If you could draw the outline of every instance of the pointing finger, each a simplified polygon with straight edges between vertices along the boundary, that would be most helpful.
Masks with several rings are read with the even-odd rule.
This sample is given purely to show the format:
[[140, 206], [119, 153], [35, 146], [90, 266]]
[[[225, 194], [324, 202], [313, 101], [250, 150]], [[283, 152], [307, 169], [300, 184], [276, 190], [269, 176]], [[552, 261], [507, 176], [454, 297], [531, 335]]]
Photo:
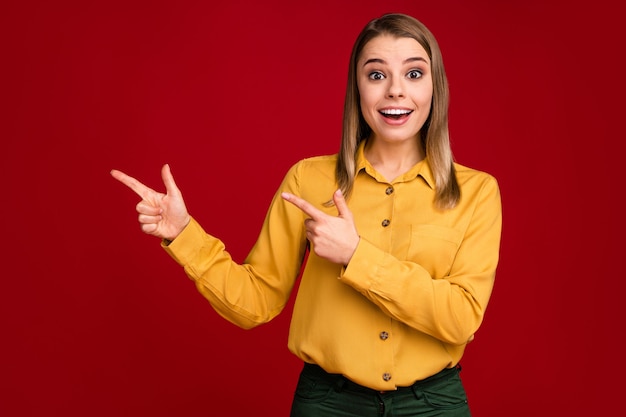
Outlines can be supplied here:
[[309, 216], [314, 220], [318, 220], [320, 217], [325, 216], [325, 213], [316, 208], [311, 204], [305, 200], [301, 198], [289, 193], [284, 192], [280, 195], [283, 199], [293, 204]]
[[143, 199], [148, 199], [152, 191], [152, 190], [134, 178], [118, 170], [115, 169], [110, 172], [113, 177], [131, 189]]

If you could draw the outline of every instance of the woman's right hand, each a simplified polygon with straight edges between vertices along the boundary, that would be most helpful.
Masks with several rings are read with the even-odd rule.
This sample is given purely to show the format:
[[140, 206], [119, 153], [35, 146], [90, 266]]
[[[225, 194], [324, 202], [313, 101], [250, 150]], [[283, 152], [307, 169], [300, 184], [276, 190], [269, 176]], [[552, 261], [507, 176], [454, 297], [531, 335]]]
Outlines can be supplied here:
[[135, 179], [118, 170], [112, 170], [111, 175], [116, 179], [127, 186], [143, 199], [137, 204], [136, 209], [139, 214], [138, 218], [142, 232], [167, 240], [174, 240], [190, 222], [190, 217], [180, 191], [176, 185], [168, 164], [162, 167], [161, 174], [166, 190], [165, 194], [157, 192]]

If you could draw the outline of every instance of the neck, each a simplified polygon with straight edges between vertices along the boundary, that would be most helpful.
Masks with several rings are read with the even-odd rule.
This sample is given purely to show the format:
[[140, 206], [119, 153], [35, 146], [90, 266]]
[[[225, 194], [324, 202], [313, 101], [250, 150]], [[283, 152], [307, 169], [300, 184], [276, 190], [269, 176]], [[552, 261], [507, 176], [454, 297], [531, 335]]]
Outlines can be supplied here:
[[422, 149], [419, 140], [409, 141], [404, 141], [400, 143], [392, 143], [380, 141], [370, 138], [366, 144], [364, 151], [364, 156], [377, 171], [390, 181], [410, 170], [416, 164], [425, 158], [425, 153]]

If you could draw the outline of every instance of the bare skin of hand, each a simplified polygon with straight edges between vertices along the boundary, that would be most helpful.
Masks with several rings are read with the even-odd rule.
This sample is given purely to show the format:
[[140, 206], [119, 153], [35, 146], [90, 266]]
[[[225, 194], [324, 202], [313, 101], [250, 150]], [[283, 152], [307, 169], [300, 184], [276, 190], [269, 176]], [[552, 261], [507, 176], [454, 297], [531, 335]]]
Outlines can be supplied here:
[[143, 232], [163, 239], [174, 240], [190, 222], [190, 216], [186, 208], [181, 192], [177, 187], [168, 165], [166, 163], [161, 170], [162, 179], [166, 189], [165, 195], [146, 186], [134, 178], [118, 170], [112, 170], [111, 175], [139, 195], [143, 199], [137, 204], [138, 220]]
[[282, 193], [282, 198], [293, 204], [310, 217], [305, 222], [306, 236], [311, 243], [314, 251], [320, 257], [341, 265], [347, 265], [355, 251], [360, 239], [351, 213], [341, 191], [337, 190], [333, 195], [333, 200], [338, 211], [338, 216], [331, 216], [321, 211], [305, 200], [290, 193]]

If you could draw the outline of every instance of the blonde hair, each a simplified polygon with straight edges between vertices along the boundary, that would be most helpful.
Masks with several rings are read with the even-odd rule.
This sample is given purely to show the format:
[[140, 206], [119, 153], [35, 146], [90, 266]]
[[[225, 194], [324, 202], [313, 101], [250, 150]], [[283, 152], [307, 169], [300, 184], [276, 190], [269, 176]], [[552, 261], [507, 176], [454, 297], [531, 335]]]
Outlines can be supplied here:
[[370, 21], [361, 32], [355, 42], [351, 53], [344, 107], [342, 140], [336, 167], [336, 182], [347, 199], [351, 194], [356, 173], [356, 154], [359, 144], [370, 135], [371, 129], [364, 119], [360, 107], [360, 97], [357, 85], [357, 64], [364, 46], [373, 38], [383, 35], [391, 35], [395, 37], [405, 37], [415, 39], [426, 51], [430, 59], [433, 88], [431, 111], [420, 132], [420, 140], [433, 173], [436, 191], [435, 204], [442, 209], [454, 208], [460, 199], [460, 190], [456, 177], [454, 162], [449, 140], [448, 119], [449, 90], [441, 53], [437, 41], [429, 30], [418, 20], [408, 15], [392, 13]]

